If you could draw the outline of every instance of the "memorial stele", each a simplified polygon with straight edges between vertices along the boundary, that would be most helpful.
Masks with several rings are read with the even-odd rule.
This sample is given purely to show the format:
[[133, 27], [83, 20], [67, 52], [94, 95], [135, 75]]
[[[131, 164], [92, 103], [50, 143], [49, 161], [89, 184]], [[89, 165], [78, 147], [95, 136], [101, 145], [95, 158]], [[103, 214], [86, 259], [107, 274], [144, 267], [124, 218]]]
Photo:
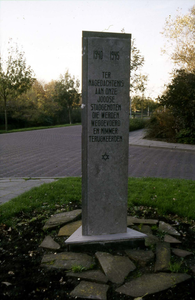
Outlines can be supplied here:
[[70, 237], [66, 241], [67, 244], [85, 243], [108, 242], [137, 239], [143, 239], [145, 235], [127, 227], [127, 208], [128, 186], [128, 160], [129, 138], [129, 106], [130, 72], [131, 35], [119, 33], [92, 32], [84, 31], [82, 39], [82, 226]]

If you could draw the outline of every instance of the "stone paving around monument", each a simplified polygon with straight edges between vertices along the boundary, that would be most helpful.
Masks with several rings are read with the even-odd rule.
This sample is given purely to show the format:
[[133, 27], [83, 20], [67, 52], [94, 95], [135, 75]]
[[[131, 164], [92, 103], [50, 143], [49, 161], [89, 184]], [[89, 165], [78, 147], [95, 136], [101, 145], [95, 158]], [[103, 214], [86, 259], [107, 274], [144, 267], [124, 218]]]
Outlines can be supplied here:
[[[81, 250], [82, 248], [69, 249], [65, 246], [60, 248], [60, 245], [54, 241], [56, 237], [66, 240], [81, 224], [81, 209], [70, 212], [57, 214], [51, 217], [46, 223], [44, 227], [47, 231], [45, 238], [40, 246], [46, 250], [41, 262], [41, 267], [50, 270], [54, 269], [65, 270], [67, 278], [77, 278], [77, 284], [70, 294], [71, 296], [88, 299], [98, 299], [107, 300], [107, 294], [110, 290], [119, 295], [126, 295], [134, 298], [138, 297], [142, 297], [164, 291], [192, 278], [195, 274], [195, 261], [193, 251], [188, 250], [184, 250], [185, 246], [182, 242], [185, 236], [185, 232], [181, 232], [177, 223], [169, 224], [165, 222], [152, 219], [141, 219], [127, 216], [127, 225], [148, 235], [143, 242], [143, 247], [134, 247], [134, 249], [126, 245], [118, 248], [113, 245], [106, 247], [106, 243], [101, 250], [97, 250], [97, 245], [88, 245], [85, 250]], [[179, 258], [182, 266], [180, 270], [171, 271], [171, 257]], [[56, 234], [52, 239], [49, 233], [50, 229], [55, 230]], [[187, 268], [188, 272], [184, 269]]]
[[141, 129], [129, 133], [130, 138], [129, 139], [129, 145], [135, 146], [136, 145], [141, 147], [158, 148], [177, 150], [184, 151], [195, 152], [195, 145], [186, 144], [176, 143], [172, 143], [161, 141], [149, 139], [145, 138], [147, 131], [146, 129]]
[[26, 192], [35, 187], [39, 187], [41, 185], [45, 183], [50, 183], [56, 180], [52, 178], [36, 178], [32, 179], [16, 178], [3, 178], [1, 179], [0, 180], [0, 205], [20, 195], [25, 192]]

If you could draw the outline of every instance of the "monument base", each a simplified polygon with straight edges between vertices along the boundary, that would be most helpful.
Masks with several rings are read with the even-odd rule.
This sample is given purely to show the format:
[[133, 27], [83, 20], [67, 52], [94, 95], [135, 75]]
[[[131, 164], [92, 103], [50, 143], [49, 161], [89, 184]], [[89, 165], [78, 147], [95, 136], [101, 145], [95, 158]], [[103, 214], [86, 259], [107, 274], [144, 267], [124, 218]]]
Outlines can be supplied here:
[[86, 236], [82, 235], [82, 226], [81, 226], [64, 242], [68, 245], [91, 244], [101, 244], [112, 243], [128, 241], [142, 240], [147, 237], [147, 235], [135, 230], [128, 228], [126, 233], [108, 234], [102, 235]]

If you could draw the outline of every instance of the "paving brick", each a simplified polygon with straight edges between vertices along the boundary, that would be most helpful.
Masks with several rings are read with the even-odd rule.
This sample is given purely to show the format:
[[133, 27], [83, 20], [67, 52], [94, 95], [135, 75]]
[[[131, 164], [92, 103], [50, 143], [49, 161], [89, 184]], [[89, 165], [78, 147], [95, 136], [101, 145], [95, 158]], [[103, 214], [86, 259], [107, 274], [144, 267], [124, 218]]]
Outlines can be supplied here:
[[[21, 132], [9, 134], [0, 134], [0, 141], [1, 147], [0, 152], [1, 161], [0, 162], [0, 178], [9, 177], [50, 177], [81, 176], [81, 126], [73, 126], [67, 127], [55, 128], [25, 132]], [[172, 178], [195, 179], [195, 151], [193, 152], [162, 148], [152, 148], [152, 144], [150, 147], [143, 147], [145, 140], [142, 139], [141, 146], [136, 145], [140, 132], [133, 132], [134, 140], [133, 145], [129, 145], [129, 176], [136, 177], [151, 177]]]

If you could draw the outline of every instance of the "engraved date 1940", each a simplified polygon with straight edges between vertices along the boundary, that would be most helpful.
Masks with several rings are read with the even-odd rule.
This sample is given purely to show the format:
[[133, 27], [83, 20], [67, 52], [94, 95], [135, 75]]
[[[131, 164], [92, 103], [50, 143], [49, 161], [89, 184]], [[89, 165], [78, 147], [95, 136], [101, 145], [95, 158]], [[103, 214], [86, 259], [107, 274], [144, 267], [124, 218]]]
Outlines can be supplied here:
[[[93, 59], [103, 60], [102, 59], [104, 58], [103, 51], [95, 50], [93, 52]], [[110, 60], [115, 61], [116, 61], [120, 59], [120, 55], [119, 51], [110, 51]]]

